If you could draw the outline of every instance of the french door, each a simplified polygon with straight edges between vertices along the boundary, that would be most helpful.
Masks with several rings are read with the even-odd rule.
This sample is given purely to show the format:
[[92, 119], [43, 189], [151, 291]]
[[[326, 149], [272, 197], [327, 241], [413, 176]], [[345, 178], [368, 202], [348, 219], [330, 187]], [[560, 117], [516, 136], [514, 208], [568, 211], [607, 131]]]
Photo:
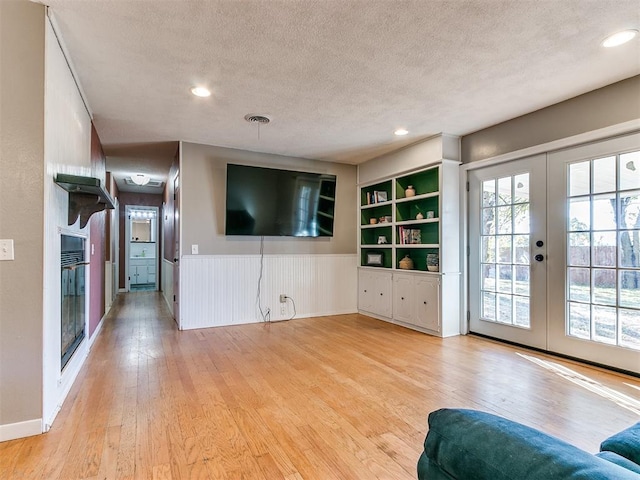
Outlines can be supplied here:
[[549, 350], [640, 373], [640, 133], [587, 145], [549, 154], [549, 207], [548, 215], [550, 228], [548, 253], [549, 329]]
[[547, 325], [546, 318], [546, 164], [544, 154], [491, 167], [470, 171], [469, 176], [469, 246], [469, 285], [470, 331], [539, 348], [546, 348]]
[[630, 371], [640, 372], [640, 133], [475, 170], [469, 172], [469, 285], [470, 331]]

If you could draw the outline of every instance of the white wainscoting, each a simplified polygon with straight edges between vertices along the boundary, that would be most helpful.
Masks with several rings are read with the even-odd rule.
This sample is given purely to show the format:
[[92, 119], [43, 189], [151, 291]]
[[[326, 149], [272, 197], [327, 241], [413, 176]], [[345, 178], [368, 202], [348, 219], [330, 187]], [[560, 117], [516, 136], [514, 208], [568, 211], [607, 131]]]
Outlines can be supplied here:
[[169, 310], [173, 314], [173, 270], [174, 266], [172, 262], [166, 259], [162, 258], [161, 265], [161, 288], [163, 297]]
[[[271, 321], [286, 320], [294, 315], [292, 300], [287, 300], [284, 315], [281, 311], [279, 294], [285, 294], [295, 300], [296, 318], [352, 313], [357, 312], [357, 254], [334, 255], [265, 255], [263, 259], [263, 272], [260, 297], [263, 313], [269, 308]], [[188, 255], [182, 257], [180, 269], [180, 313], [182, 329], [191, 329], [261, 322], [262, 318], [256, 304], [257, 289], [260, 272], [260, 255], [235, 256], [231, 255], [217, 256]]]
[[113, 300], [113, 266], [111, 261], [105, 261], [104, 271], [105, 273], [105, 311], [102, 313], [106, 314], [109, 310], [112, 304]]

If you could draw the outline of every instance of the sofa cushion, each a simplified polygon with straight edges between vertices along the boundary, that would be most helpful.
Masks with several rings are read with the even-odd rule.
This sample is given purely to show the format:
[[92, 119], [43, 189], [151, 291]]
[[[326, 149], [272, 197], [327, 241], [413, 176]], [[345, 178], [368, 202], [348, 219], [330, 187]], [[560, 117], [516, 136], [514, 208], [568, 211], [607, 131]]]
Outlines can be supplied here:
[[596, 456], [621, 466], [636, 473], [640, 474], [640, 465], [639, 465], [624, 457], [613, 452], [609, 451], [602, 451], [598, 453], [597, 452]]
[[614, 435], [603, 441], [600, 447], [600, 451], [611, 451], [628, 459], [635, 463], [640, 465], [640, 421], [634, 425]]
[[618, 479], [638, 480], [638, 475], [615, 464], [596, 457], [565, 442], [534, 429], [494, 415], [473, 410], [451, 409], [442, 409], [429, 414], [429, 429], [425, 443], [425, 453], [432, 463], [449, 476], [460, 479], [493, 480], [541, 480], [564, 479], [603, 480]]

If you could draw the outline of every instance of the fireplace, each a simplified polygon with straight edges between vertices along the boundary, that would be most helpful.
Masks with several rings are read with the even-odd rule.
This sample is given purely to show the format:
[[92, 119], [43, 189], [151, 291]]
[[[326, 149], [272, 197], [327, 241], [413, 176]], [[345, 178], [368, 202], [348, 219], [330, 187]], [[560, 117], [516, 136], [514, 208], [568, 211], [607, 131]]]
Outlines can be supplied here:
[[85, 238], [62, 234], [61, 239], [61, 369], [62, 371], [85, 336], [86, 288], [86, 266], [89, 262], [85, 262]]

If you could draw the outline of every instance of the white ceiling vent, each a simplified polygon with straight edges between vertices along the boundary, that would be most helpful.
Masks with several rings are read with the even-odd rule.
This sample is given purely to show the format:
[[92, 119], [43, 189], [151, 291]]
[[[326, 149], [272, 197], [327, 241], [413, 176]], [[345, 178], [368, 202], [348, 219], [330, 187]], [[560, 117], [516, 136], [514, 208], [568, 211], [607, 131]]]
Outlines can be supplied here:
[[[164, 182], [157, 180], [150, 179], [148, 183], [143, 186], [146, 187], [160, 188], [164, 186]], [[139, 187], [136, 183], [132, 181], [130, 177], [124, 177], [124, 182], [128, 185]]]

